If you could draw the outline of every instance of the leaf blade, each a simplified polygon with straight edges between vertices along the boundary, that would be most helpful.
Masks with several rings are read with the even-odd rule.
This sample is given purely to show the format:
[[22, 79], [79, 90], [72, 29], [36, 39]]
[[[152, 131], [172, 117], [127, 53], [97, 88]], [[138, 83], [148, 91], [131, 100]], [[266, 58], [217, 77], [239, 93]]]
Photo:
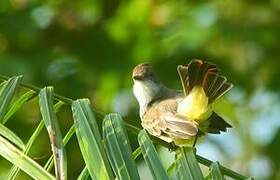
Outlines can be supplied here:
[[204, 178], [201, 170], [195, 157], [194, 151], [193, 148], [189, 147], [180, 147], [176, 152], [176, 159], [171, 168], [169, 169], [172, 170], [173, 168], [173, 175], [172, 173], [171, 177], [176, 177], [179, 179], [186, 178], [184, 179], [197, 180], [203, 180]]
[[6, 127], [2, 124], [0, 124], [0, 135], [1, 135], [11, 142], [18, 146], [21, 150], [24, 150], [25, 149], [25, 145], [19, 137]]
[[135, 149], [132, 154], [132, 157], [135, 161], [141, 154], [141, 148], [139, 147]]
[[169, 179], [167, 175], [165, 170], [164, 170], [163, 166], [160, 161], [156, 152], [156, 150], [151, 141], [145, 130], [141, 130], [138, 135], [138, 141], [140, 145], [142, 153], [146, 163], [148, 166], [155, 180], [156, 179], [163, 180], [167, 180]]
[[103, 121], [103, 136], [104, 138], [106, 151], [108, 155], [111, 164], [116, 175], [118, 179], [122, 180], [123, 179], [131, 179], [136, 180], [140, 179], [134, 160], [132, 158], [132, 151], [130, 146], [129, 143], [127, 135], [123, 125], [123, 121], [120, 115], [116, 114], [117, 113], [113, 113], [106, 116], [105, 117]]
[[35, 179], [42, 179], [51, 180], [55, 180], [55, 177], [54, 177], [46, 171], [38, 164], [19, 150], [16, 147], [6, 140], [1, 136], [0, 137], [0, 155], [2, 156], [9, 161], [17, 166], [29, 175]]
[[[73, 124], [66, 134], [63, 139], [63, 145], [66, 146], [70, 139], [75, 133], [75, 127]], [[44, 169], [47, 169], [47, 171], [50, 171], [53, 165], [53, 154], [48, 160], [44, 167]]]
[[89, 177], [89, 173], [86, 167], [84, 167], [84, 168], [77, 179], [78, 180], [87, 180]]
[[63, 142], [62, 137], [57, 119], [53, 106], [53, 88], [51, 87], [45, 87], [40, 91], [39, 96], [39, 103], [40, 109], [43, 119], [44, 122], [48, 132], [53, 154], [55, 158], [54, 159], [56, 177], [59, 179], [67, 179], [67, 164], [66, 153], [63, 146]]
[[[107, 159], [104, 148], [102, 145], [101, 136], [99, 132], [97, 124], [92, 110], [90, 106], [90, 103], [88, 99], [78, 99], [72, 103], [72, 108], [74, 123], [76, 130], [76, 135], [79, 143], [80, 149], [90, 175], [94, 179], [113, 179], [113, 173], [111, 170], [108, 159]], [[95, 162], [101, 162], [96, 164]]]
[[2, 122], [4, 124], [9, 120], [12, 115], [20, 109], [23, 105], [25, 103], [34, 97], [35, 97], [36, 93], [35, 91], [31, 90], [27, 92], [17, 99], [12, 105], [9, 109], [7, 113], [5, 115]]
[[219, 164], [218, 162], [215, 162], [211, 164], [210, 169], [210, 176], [212, 180], [223, 180], [225, 179], [220, 169]]
[[22, 78], [22, 76], [15, 76], [11, 78], [2, 86], [0, 93], [0, 122], [3, 123], [3, 119], [5, 115], [6, 114], [13, 97], [15, 93], [18, 88], [19, 85]]
[[[27, 142], [26, 147], [24, 151], [24, 154], [28, 154], [36, 138], [38, 137], [44, 126], [44, 123], [42, 119], [39, 124], [36, 128], [34, 132]], [[16, 166], [13, 166], [10, 170], [5, 178], [7, 180], [12, 180], [16, 179], [16, 178], [18, 174], [20, 169]], [[54, 109], [56, 113], [65, 103], [61, 101], [59, 101], [54, 105]]]

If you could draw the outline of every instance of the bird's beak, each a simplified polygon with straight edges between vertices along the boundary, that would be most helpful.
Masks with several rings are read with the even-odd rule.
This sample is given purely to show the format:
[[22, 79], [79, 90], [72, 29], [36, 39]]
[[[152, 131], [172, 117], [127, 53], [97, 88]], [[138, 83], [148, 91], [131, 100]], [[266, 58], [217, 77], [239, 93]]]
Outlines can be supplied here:
[[144, 77], [143, 76], [135, 75], [133, 76], [133, 80], [143, 81], [144, 79]]

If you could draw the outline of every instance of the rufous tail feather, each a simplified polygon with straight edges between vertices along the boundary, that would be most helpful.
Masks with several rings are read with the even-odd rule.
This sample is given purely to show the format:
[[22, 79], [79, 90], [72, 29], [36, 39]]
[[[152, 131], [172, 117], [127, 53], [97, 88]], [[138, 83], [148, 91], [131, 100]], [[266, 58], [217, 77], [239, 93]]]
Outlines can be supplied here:
[[[177, 69], [180, 77], [184, 93], [186, 97], [195, 86], [202, 86], [205, 93], [208, 98], [208, 104], [210, 104], [223, 95], [233, 87], [232, 83], [227, 82], [226, 76], [221, 75], [216, 65], [200, 60], [194, 59], [189, 64], [185, 65], [179, 65]], [[227, 123], [224, 119], [217, 114], [218, 113], [213, 112], [209, 118], [208, 117], [209, 123], [207, 132], [216, 134], [222, 131], [226, 131], [226, 129], [231, 127], [231, 125]]]
[[190, 92], [194, 86], [202, 86], [208, 99], [208, 103], [210, 104], [220, 97], [232, 88], [234, 86], [230, 83], [228, 83], [226, 77], [220, 74], [219, 70], [218, 70], [216, 65], [196, 59], [197, 60], [193, 60], [187, 65], [179, 65], [177, 69], [180, 77], [183, 88], [184, 94], [187, 96]]

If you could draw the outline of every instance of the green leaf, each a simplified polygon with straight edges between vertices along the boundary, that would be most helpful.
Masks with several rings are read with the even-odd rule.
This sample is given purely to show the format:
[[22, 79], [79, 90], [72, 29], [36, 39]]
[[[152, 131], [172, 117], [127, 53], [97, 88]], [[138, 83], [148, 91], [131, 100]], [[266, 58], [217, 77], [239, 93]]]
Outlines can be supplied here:
[[45, 170], [38, 164], [19, 150], [12, 144], [1, 136], [0, 137], [0, 155], [2, 156], [13, 164], [17, 166], [30, 176], [35, 179], [54, 180], [55, 180], [55, 177], [54, 177], [49, 173]]
[[96, 120], [95, 119], [94, 114], [90, 106], [90, 103], [88, 99], [80, 99], [73, 102], [72, 107], [74, 122], [76, 129], [76, 133], [80, 148], [83, 157], [90, 175], [91, 175], [92, 179], [106, 180], [113, 179], [113, 173], [111, 170], [109, 162], [106, 156], [104, 147], [102, 145], [101, 137], [99, 131]]
[[206, 180], [211, 180], [210, 174], [209, 174], [203, 179]]
[[170, 175], [170, 179], [173, 180], [178, 180], [182, 178], [181, 176], [180, 178], [180, 174], [179, 171], [176, 170], [176, 163], [172, 164], [175, 166], [171, 167], [175, 169], [171, 172], [174, 172]]
[[222, 180], [226, 179], [224, 178], [219, 166], [218, 162], [214, 162], [216, 163], [212, 163], [210, 167], [210, 176], [212, 180]]
[[0, 83], [0, 91], [1, 91], [3, 87], [3, 86], [8, 82], [4, 81]]
[[246, 178], [246, 180], [254, 180], [254, 178], [253, 177], [250, 177]]
[[141, 147], [138, 147], [138, 148], [134, 150], [132, 154], [132, 157], [135, 161], [141, 154]]
[[89, 177], [89, 173], [86, 167], [82, 170], [82, 171], [77, 179], [78, 180], [87, 180]]
[[6, 114], [13, 97], [19, 85], [22, 78], [22, 76], [16, 76], [11, 78], [5, 83], [1, 89], [0, 94], [0, 122], [3, 123], [3, 119], [5, 115]]
[[[39, 124], [28, 141], [26, 145], [26, 147], [24, 151], [24, 154], [28, 154], [29, 150], [30, 152], [31, 147], [33, 144], [36, 138], [38, 137], [44, 126], [44, 122], [42, 119]], [[13, 166], [10, 170], [8, 174], [5, 179], [8, 180], [12, 180], [16, 179], [17, 176], [19, 172], [19, 168], [17, 166]], [[56, 113], [65, 103], [61, 101], [59, 101], [54, 105], [54, 109]]]
[[[44, 123], [45, 122], [41, 121], [34, 132], [26, 145], [26, 147], [24, 151], [24, 154], [28, 154], [29, 151], [36, 138], [38, 137], [39, 133], [40, 133], [44, 126]], [[6, 180], [12, 180], [16, 179], [17, 176], [19, 172], [19, 168], [17, 166], [13, 166], [8, 173], [6, 177]]]
[[[224, 166], [220, 165], [220, 169], [223, 174], [237, 180], [243, 180], [248, 178], [250, 177], [247, 177], [236, 172], [225, 167]], [[210, 160], [196, 154], [196, 158], [198, 162], [207, 166], [210, 167], [210, 166], [213, 162]]]
[[6, 127], [2, 124], [0, 124], [0, 135], [1, 135], [11, 142], [17, 146], [22, 150], [26, 149], [25, 148], [25, 145], [19, 137]]
[[146, 163], [148, 166], [155, 180], [167, 180], [168, 178], [168, 177], [164, 168], [159, 159], [155, 148], [152, 143], [152, 142], [149, 137], [145, 130], [141, 130], [138, 135], [138, 141], [140, 145], [142, 153]]
[[[75, 127], [73, 124], [70, 129], [69, 129], [67, 133], [63, 139], [63, 143], [64, 147], [66, 146], [70, 139], [75, 133]], [[54, 163], [53, 158], [53, 154], [48, 160], [44, 167], [46, 169], [48, 170], [46, 171], [50, 171], [53, 166], [53, 161]]]
[[182, 148], [178, 148], [176, 152], [176, 159], [174, 163], [170, 166], [174, 166], [170, 168], [171, 173], [173, 168], [173, 173], [171, 176], [172, 178], [176, 177], [176, 179], [180, 179], [199, 180], [203, 180], [204, 178], [201, 170], [196, 159], [193, 148], [187, 147], [180, 147]]
[[34, 97], [35, 97], [36, 93], [35, 91], [31, 90], [27, 92], [20, 97], [14, 102], [13, 103], [6, 114], [5, 115], [2, 122], [4, 124], [8, 121], [10, 117], [22, 107], [24, 103], [25, 103]]
[[176, 167], [177, 163], [176, 165], [177, 161], [176, 159], [168, 168], [167, 170], [167, 174], [171, 177], [172, 180], [172, 177], [176, 177], [177, 175], [177, 170], [176, 172], [177, 165]]
[[122, 180], [130, 180], [128, 179], [135, 180], [140, 179], [139, 176], [134, 160], [132, 158], [132, 152], [131, 148], [129, 144], [128, 137], [126, 133], [126, 129], [124, 128], [123, 121], [120, 115], [116, 114], [109, 114], [104, 118], [103, 123], [103, 136], [104, 138], [106, 151], [113, 169], [117, 177], [117, 179]]
[[56, 177], [59, 179], [67, 179], [67, 163], [66, 154], [63, 146], [63, 142], [56, 115], [53, 106], [53, 88], [51, 87], [46, 87], [41, 90], [39, 94], [39, 103], [40, 109], [43, 119], [44, 122], [48, 132], [52, 148], [52, 151], [55, 158], [54, 159]]

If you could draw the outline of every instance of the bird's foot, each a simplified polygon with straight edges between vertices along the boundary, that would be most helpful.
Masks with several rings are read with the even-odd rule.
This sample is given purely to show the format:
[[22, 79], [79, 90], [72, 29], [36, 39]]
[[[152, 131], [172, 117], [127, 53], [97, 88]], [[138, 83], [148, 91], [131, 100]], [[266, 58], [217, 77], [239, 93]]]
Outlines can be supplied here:
[[176, 150], [178, 147], [174, 144], [176, 143], [172, 142], [168, 145], [170, 145], [168, 148], [170, 152], [171, 150], [171, 152]]

